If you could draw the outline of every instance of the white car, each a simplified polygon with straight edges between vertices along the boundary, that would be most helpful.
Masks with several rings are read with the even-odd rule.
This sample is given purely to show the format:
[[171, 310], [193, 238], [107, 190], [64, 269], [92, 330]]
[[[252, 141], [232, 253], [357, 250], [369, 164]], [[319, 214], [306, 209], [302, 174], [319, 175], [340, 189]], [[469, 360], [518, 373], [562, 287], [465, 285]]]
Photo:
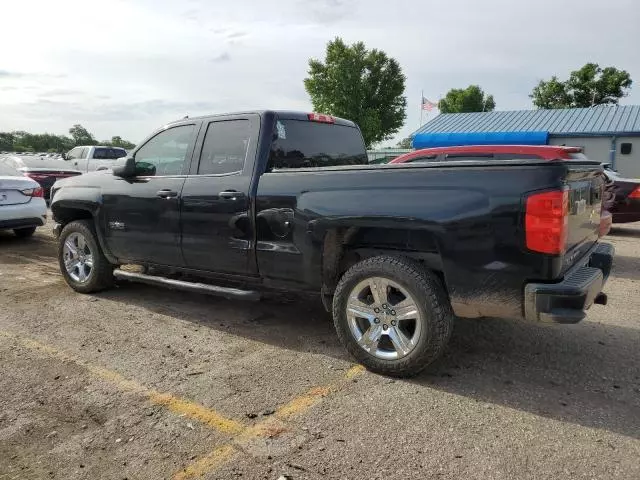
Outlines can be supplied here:
[[45, 224], [47, 217], [47, 207], [45, 202], [43, 188], [34, 180], [25, 176], [20, 172], [5, 164], [0, 163], [0, 230], [12, 229], [18, 237], [28, 237], [33, 235], [37, 227]]

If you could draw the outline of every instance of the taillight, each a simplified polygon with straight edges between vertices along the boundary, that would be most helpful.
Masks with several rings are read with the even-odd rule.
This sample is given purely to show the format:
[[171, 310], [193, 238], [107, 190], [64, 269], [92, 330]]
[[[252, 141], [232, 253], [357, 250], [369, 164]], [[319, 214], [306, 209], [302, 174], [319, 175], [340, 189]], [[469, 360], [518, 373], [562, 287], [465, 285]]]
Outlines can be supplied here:
[[35, 187], [37, 188], [29, 189], [25, 189], [21, 190], [22, 195], [33, 197], [40, 198], [44, 197], [44, 192], [42, 188], [40, 187]]
[[628, 198], [635, 199], [640, 199], [640, 186], [637, 186], [628, 196]]
[[567, 190], [538, 193], [530, 195], [526, 201], [525, 231], [526, 235], [526, 246], [530, 250], [542, 253], [555, 254], [561, 254], [565, 252], [568, 234], [569, 195]]
[[334, 117], [330, 116], [330, 115], [314, 113], [309, 113], [308, 116], [308, 120], [323, 123], [328, 123], [332, 124], [336, 122], [335, 121]]

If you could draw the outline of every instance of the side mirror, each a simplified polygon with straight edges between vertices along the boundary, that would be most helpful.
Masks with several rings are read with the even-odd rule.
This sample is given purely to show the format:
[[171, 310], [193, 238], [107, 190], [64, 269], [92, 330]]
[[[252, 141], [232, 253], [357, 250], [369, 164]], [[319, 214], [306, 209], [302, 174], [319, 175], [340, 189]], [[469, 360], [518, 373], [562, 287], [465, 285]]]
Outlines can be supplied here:
[[132, 157], [119, 158], [121, 159], [116, 160], [116, 164], [113, 166], [112, 171], [113, 175], [118, 177], [127, 178], [134, 177], [136, 174], [136, 166], [135, 159]]
[[61, 155], [63, 160], [68, 160], [67, 153], [64, 153], [64, 151]]
[[146, 162], [137, 162], [135, 165], [135, 176], [156, 176], [156, 166], [150, 163]]

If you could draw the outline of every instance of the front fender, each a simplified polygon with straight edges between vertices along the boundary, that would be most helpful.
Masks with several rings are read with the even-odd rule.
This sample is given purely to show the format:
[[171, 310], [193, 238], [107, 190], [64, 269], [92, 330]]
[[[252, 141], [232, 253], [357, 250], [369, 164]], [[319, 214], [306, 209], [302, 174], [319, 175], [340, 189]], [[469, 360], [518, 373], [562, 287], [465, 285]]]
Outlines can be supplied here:
[[93, 222], [99, 244], [106, 258], [112, 263], [117, 264], [118, 262], [117, 258], [112, 255], [105, 240], [104, 231], [104, 226], [100, 219], [100, 214], [103, 203], [101, 190], [99, 187], [79, 186], [65, 186], [54, 188], [52, 194], [51, 209], [54, 221], [61, 226], [75, 220], [91, 218]]

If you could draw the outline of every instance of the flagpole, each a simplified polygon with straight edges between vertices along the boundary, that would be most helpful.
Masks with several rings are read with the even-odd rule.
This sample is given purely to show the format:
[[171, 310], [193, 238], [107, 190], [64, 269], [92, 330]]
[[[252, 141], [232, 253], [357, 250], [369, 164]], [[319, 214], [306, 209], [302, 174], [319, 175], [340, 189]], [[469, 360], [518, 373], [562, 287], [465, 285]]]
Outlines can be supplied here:
[[420, 104], [420, 121], [419, 128], [421, 128], [423, 123], [423, 110], [424, 92], [422, 89], [421, 93]]

